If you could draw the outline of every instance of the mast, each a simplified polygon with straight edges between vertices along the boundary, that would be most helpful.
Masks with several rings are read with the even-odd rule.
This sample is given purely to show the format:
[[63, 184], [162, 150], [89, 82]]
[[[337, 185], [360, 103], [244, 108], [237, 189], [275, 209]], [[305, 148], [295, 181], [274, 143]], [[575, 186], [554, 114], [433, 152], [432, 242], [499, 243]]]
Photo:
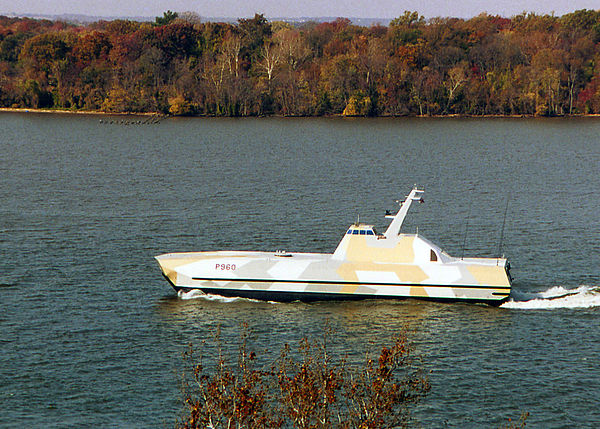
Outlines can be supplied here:
[[411, 191], [404, 201], [400, 204], [400, 208], [396, 215], [387, 215], [384, 217], [393, 219], [384, 234], [385, 237], [389, 239], [390, 238], [399, 235], [402, 224], [407, 213], [413, 201], [418, 201], [422, 202], [422, 195], [424, 192], [424, 190], [420, 190], [415, 186]]

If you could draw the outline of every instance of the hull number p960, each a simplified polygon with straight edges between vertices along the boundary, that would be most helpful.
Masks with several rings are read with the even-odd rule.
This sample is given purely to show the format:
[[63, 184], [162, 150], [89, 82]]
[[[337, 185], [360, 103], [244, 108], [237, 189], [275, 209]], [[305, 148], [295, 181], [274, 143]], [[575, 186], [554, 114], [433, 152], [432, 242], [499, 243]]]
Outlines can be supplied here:
[[236, 269], [236, 265], [234, 264], [225, 264], [217, 263], [215, 266], [215, 270], [229, 271], [233, 271]]

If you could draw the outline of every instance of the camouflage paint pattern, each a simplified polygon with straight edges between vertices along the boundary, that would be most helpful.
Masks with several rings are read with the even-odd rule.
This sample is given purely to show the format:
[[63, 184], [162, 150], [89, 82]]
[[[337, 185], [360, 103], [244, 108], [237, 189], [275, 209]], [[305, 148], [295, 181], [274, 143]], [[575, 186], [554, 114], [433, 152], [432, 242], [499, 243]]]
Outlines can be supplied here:
[[453, 258], [419, 234], [401, 234], [388, 236], [377, 234], [371, 225], [358, 224], [351, 226], [333, 254], [229, 251], [164, 254], [156, 257], [164, 275], [176, 289], [198, 289], [231, 296], [250, 296], [277, 301], [279, 297], [288, 294], [301, 299], [313, 296], [351, 299], [369, 297], [401, 298], [409, 297], [444, 300], [466, 300], [499, 304], [508, 298], [512, 286], [505, 258]]

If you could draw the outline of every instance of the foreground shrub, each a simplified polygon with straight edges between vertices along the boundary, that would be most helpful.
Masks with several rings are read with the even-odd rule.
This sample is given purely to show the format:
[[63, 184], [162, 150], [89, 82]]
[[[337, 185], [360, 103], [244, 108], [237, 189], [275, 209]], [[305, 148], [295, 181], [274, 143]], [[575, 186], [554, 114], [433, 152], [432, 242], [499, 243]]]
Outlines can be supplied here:
[[393, 338], [390, 345], [382, 348], [377, 358], [372, 358], [367, 354], [363, 365], [350, 365], [345, 359], [332, 357], [328, 349], [328, 333], [320, 342], [302, 339], [297, 350], [286, 344], [275, 361], [266, 368], [258, 368], [257, 355], [248, 344], [249, 337], [248, 328], [244, 325], [237, 361], [233, 364], [224, 356], [220, 335], [215, 336], [218, 355], [213, 365], [206, 367], [203, 356], [197, 357], [192, 345], [184, 354], [186, 366], [182, 379], [182, 391], [185, 414], [177, 424], [179, 428], [273, 428], [284, 427], [307, 428], [358, 428], [407, 427], [410, 422], [410, 408], [429, 392], [430, 385], [411, 349], [405, 330]]

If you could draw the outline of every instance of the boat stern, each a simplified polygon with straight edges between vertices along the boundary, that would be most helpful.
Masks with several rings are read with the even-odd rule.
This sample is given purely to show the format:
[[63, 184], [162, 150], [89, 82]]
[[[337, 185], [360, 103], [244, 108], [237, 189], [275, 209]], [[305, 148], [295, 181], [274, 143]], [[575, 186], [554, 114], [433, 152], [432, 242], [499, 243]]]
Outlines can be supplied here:
[[488, 288], [495, 300], [497, 299], [498, 305], [505, 301], [509, 298], [512, 286], [512, 278], [510, 274], [510, 265], [506, 259], [502, 258], [466, 258], [460, 261], [464, 263], [470, 277], [474, 280], [476, 285]]
[[504, 259], [504, 266], [505, 272], [509, 282], [509, 285], [512, 286], [513, 278], [510, 272], [511, 267], [510, 262], [506, 259]]

